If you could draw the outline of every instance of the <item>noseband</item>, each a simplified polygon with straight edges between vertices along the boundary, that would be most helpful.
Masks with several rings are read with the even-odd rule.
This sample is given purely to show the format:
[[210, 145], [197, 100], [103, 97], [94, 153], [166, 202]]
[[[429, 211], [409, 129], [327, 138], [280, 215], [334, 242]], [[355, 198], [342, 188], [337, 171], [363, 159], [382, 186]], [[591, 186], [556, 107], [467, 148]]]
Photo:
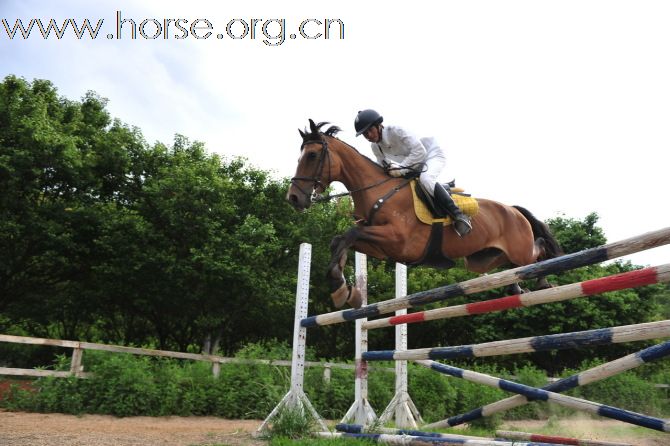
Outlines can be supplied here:
[[[291, 183], [306, 196], [310, 198], [311, 202], [315, 202], [319, 201], [319, 195], [316, 191], [317, 186], [320, 186], [323, 191], [325, 191], [326, 187], [322, 181], [322, 176], [326, 161], [328, 161], [329, 173], [327, 183], [331, 183], [330, 165], [330, 155], [327, 141], [322, 139], [319, 141], [304, 141], [301, 146], [301, 152], [307, 144], [322, 144], [322, 150], [316, 167], [312, 176], [304, 177], [295, 177], [291, 178]], [[312, 189], [311, 193], [301, 188], [297, 181], [312, 181]]]

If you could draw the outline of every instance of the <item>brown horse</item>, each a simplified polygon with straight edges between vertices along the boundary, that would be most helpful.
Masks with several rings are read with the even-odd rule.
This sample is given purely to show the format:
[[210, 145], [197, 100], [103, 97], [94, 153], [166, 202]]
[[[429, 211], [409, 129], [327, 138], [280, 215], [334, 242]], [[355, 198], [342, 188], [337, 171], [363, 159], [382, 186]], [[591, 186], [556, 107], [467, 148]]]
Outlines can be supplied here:
[[[347, 286], [343, 273], [348, 249], [352, 248], [372, 257], [410, 264], [430, 264], [427, 251], [434, 253], [435, 247], [429, 248], [432, 230], [431, 226], [420, 222], [415, 215], [411, 189], [406, 187], [408, 179], [389, 177], [383, 168], [335, 136], [340, 129], [333, 126], [324, 131], [320, 129], [328, 123], [315, 124], [310, 118], [310, 129], [300, 133], [302, 137], [301, 153], [295, 175], [288, 190], [287, 199], [292, 206], [301, 211], [309, 207], [332, 182], [339, 181], [346, 187], [352, 197], [357, 224], [345, 233], [334, 237], [331, 243], [332, 256], [327, 273], [334, 305], [339, 308], [348, 303], [356, 309], [361, 305], [360, 292], [355, 287]], [[498, 267], [511, 265], [519, 266], [562, 255], [561, 250], [547, 226], [522, 207], [513, 207], [485, 199], [478, 199], [479, 211], [472, 219], [473, 228], [470, 234], [460, 238], [451, 226], [440, 226], [437, 251], [448, 259], [464, 258], [466, 269], [478, 273], [484, 273]], [[540, 288], [551, 286], [542, 277], [537, 283]], [[522, 292], [517, 284], [514, 288], [515, 293]]]

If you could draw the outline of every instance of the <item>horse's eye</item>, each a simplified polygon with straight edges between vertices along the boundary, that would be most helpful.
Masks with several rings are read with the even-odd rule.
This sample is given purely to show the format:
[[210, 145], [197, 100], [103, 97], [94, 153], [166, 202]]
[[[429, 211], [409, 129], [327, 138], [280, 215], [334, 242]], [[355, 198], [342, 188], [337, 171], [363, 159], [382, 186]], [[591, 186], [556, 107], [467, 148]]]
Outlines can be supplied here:
[[316, 152], [309, 152], [307, 155], [307, 157], [308, 161], [312, 161], [316, 159], [317, 155]]

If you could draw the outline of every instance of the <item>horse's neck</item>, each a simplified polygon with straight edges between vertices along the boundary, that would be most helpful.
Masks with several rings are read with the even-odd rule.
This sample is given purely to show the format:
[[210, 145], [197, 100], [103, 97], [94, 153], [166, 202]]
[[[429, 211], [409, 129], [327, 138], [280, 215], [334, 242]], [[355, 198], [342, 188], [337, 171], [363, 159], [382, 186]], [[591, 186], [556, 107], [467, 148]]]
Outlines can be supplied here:
[[369, 211], [376, 200], [384, 195], [396, 182], [391, 181], [374, 187], [367, 188], [388, 179], [388, 175], [376, 164], [352, 148], [347, 146], [343, 143], [338, 141], [337, 146], [334, 151], [336, 151], [341, 164], [341, 171], [338, 179], [352, 194], [355, 208], [354, 212], [360, 216], [365, 216]]

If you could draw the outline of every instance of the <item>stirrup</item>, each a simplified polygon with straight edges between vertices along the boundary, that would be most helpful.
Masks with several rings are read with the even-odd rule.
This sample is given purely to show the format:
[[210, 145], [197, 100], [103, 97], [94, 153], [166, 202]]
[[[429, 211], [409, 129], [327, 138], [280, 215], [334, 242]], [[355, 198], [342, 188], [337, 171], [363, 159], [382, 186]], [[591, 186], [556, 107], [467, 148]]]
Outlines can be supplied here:
[[[462, 215], [461, 216], [452, 218], [454, 219], [452, 226], [459, 237], [462, 237], [470, 233], [472, 229], [472, 224], [466, 216]], [[464, 230], [460, 231], [458, 230], [458, 223], [466, 226]]]

